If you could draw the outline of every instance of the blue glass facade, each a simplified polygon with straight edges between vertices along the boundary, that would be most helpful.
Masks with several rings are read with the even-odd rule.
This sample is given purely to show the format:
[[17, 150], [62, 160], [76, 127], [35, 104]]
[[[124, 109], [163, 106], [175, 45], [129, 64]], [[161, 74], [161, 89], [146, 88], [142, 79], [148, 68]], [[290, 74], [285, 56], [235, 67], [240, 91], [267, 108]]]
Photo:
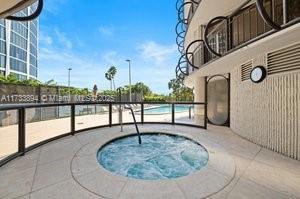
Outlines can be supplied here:
[[[29, 22], [18, 22], [0, 19], [0, 74], [5, 75], [14, 74], [20, 79], [36, 79], [38, 74], [38, 21], [37, 19], [33, 21]], [[33, 6], [27, 8], [16, 14], [18, 16], [25, 16], [31, 14], [36, 8]]]

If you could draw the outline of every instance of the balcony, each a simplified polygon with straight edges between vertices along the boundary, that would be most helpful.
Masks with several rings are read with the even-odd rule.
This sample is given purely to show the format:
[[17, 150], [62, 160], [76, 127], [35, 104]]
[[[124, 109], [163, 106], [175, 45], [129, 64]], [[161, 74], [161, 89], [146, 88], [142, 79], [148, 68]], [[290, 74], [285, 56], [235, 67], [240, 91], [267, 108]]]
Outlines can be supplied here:
[[[246, 4], [236, 10], [228, 16], [217, 16], [209, 21], [202, 29], [204, 33], [200, 39], [187, 43], [184, 38], [185, 47], [182, 47], [181, 53], [185, 54], [189, 75], [197, 69], [202, 68], [220, 58], [224, 57], [249, 45], [281, 31], [299, 23], [300, 12], [295, 7], [299, 6], [296, 1], [291, 0], [287, 1], [277, 0], [275, 1], [267, 0], [262, 1], [262, 9], [258, 8], [258, 4]], [[185, 37], [187, 36], [191, 23], [187, 23], [187, 27], [185, 33]], [[286, 2], [288, 6], [283, 6], [284, 2]], [[180, 76], [188, 76], [184, 74]]]

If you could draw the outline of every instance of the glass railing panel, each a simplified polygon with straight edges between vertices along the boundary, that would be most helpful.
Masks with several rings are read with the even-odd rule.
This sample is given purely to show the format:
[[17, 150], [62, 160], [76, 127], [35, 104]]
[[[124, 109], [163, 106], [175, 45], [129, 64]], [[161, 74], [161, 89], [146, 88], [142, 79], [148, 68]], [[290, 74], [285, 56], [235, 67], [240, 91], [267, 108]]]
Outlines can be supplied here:
[[[141, 104], [135, 104], [127, 105], [121, 104], [117, 104], [112, 106], [112, 124], [120, 124], [120, 113], [123, 114], [122, 115], [122, 119], [123, 123], [132, 123], [134, 122], [132, 114], [130, 110], [129, 109], [125, 109], [125, 105], [127, 107], [131, 107], [133, 110], [136, 118], [136, 122], [140, 123], [141, 121]], [[121, 108], [121, 112], [120, 111], [120, 107]]]
[[11, 110], [7, 111], [0, 111], [0, 160], [1, 160], [17, 152], [18, 152], [18, 111], [14, 110]]
[[145, 104], [144, 107], [144, 122], [156, 122], [171, 123], [172, 121], [172, 105], [170, 104]]
[[26, 147], [28, 147], [43, 141], [65, 134], [70, 133], [70, 120], [71, 106], [54, 106], [52, 107], [34, 108], [30, 108], [26, 109]]
[[105, 126], [109, 125], [109, 105], [79, 105], [75, 106], [75, 130], [79, 130], [100, 126]]
[[203, 105], [184, 104], [178, 104], [176, 105], [175, 106], [175, 123], [178, 124], [186, 124], [199, 126], [204, 127], [205, 123], [204, 125], [205, 119], [204, 121], [205, 115], [205, 106]]

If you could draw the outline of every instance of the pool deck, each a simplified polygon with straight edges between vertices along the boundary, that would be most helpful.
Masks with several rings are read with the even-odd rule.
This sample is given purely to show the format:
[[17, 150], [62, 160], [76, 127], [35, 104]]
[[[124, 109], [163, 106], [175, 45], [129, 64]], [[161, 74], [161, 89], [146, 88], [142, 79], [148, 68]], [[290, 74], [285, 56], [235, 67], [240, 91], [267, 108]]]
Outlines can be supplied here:
[[134, 126], [124, 126], [124, 132], [120, 133], [120, 127], [104, 128], [88, 131], [47, 144], [9, 163], [0, 169], [0, 198], [40, 199], [47, 198], [70, 198], [74, 199], [89, 198], [195, 198], [238, 198], [265, 199], [288, 198], [292, 199], [300, 198], [300, 162], [270, 151], [241, 138], [232, 132], [229, 128], [209, 126], [208, 130], [174, 125], [139, 125], [142, 132], [151, 132], [155, 131], [169, 133], [180, 134], [193, 139], [207, 148], [210, 156], [209, 164], [203, 169], [189, 176], [167, 181], [147, 181], [131, 179], [109, 173], [98, 164], [96, 158], [96, 152], [101, 145], [114, 138], [136, 132]]

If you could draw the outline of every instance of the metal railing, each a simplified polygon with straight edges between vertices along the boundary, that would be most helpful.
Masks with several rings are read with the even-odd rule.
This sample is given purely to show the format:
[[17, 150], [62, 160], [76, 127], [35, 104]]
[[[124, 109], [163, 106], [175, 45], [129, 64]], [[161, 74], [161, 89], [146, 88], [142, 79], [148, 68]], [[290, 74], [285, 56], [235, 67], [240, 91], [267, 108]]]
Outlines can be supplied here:
[[[34, 104], [18, 105], [0, 106], [0, 113], [12, 112], [16, 111], [17, 123], [4, 127], [0, 127], [0, 136], [2, 135], [1, 139], [6, 141], [5, 132], [3, 129], [13, 126], [16, 132], [13, 132], [17, 135], [13, 139], [16, 149], [12, 152], [0, 157], [0, 167], [12, 160], [34, 149], [52, 141], [68, 136], [71, 136], [84, 131], [100, 128], [121, 125], [120, 121], [116, 122], [112, 120], [118, 118], [119, 109], [117, 107], [121, 105], [132, 105], [135, 107], [134, 112], [139, 113], [140, 119], [135, 124], [158, 124], [181, 125], [206, 129], [207, 127], [207, 103], [187, 102], [142, 102], [138, 103], [122, 102], [90, 102], [88, 103], [66, 103], [44, 104]], [[67, 107], [70, 112], [70, 120], [66, 120], [66, 118], [56, 118], [40, 121], [30, 122], [26, 121], [27, 111], [41, 109], [45, 109], [49, 110], [52, 106], [53, 110], [58, 107], [63, 108]], [[87, 105], [92, 106], [102, 106], [106, 108], [99, 117], [105, 118], [108, 117], [107, 122], [100, 124], [97, 118], [93, 118], [89, 120], [91, 125], [85, 128], [76, 129], [79, 123], [75, 121], [82, 118], [82, 116], [76, 112], [76, 108]], [[58, 126], [58, 124], [61, 124], [69, 126], [70, 132], [64, 133], [57, 132], [46, 136], [43, 132], [34, 132], [33, 134], [31, 129], [33, 125], [43, 126], [40, 128], [47, 130], [51, 130], [51, 124], [53, 126], [52, 130], [59, 129], [63, 131], [61, 128], [53, 128]], [[197, 111], [201, 112], [201, 123], [195, 123], [193, 119], [190, 119], [191, 115], [191, 109], [197, 109]], [[169, 112], [162, 114], [148, 114], [148, 112], [163, 105]], [[43, 136], [37, 142], [35, 136], [38, 133]], [[134, 122], [127, 120], [122, 125], [134, 124]], [[29, 138], [36, 140], [32, 143], [26, 143]], [[184, 111], [178, 109], [182, 106], [186, 106]], [[0, 152], [6, 148], [2, 148], [3, 146], [0, 145]], [[167, 118], [167, 120], [161, 120], [161, 118]], [[49, 121], [52, 123], [48, 126]], [[70, 121], [69, 124], [65, 121]], [[14, 145], [9, 143], [9, 146]], [[96, 115], [100, 113], [95, 112]]]
[[[201, 46], [203, 54], [203, 61], [199, 65], [188, 63], [193, 69], [205, 67], [207, 65], [220, 58], [251, 44], [271, 35], [279, 31], [287, 28], [296, 24], [300, 22], [300, 18], [299, 16], [289, 20], [286, 19], [287, 14], [288, 10], [286, 5], [287, 1], [283, 0], [283, 12], [280, 16], [284, 19], [282, 24], [277, 24], [277, 22], [272, 19], [276, 18], [275, 14], [272, 10], [270, 17], [264, 6], [264, 0], [257, 0], [251, 4], [250, 0], [246, 0], [230, 14], [226, 16], [217, 16], [210, 20], [207, 24], [202, 24], [206, 26], [205, 27], [204, 35], [199, 39], [185, 45], [188, 46], [187, 48], [183, 45], [179, 47], [186, 52], [180, 53], [193, 58], [197, 56], [193, 52], [189, 52], [188, 49], [191, 45], [195, 45], [195, 41], [200, 44], [199, 40], [206, 45]], [[258, 12], [257, 17], [260, 17], [264, 22], [264, 26], [269, 26], [271, 29], [266, 29], [261, 33], [257, 33], [257, 35], [242, 42], [235, 46], [233, 42], [233, 34], [232, 29], [233, 18], [239, 16], [237, 15], [242, 15], [243, 11], [250, 8], [257, 8]], [[217, 26], [222, 24], [223, 27], [219, 30], [220, 32], [224, 31], [224, 38], [221, 42], [225, 43], [224, 48], [223, 48], [221, 43], [218, 43], [218, 48], [211, 45], [209, 37], [213, 35], [214, 38], [217, 35], [215, 31]], [[187, 34], [191, 21], [201, 2], [200, 0], [195, 9], [189, 9], [189, 13], [184, 33]], [[192, 73], [187, 74], [181, 73], [177, 75], [179, 79], [184, 80], [185, 77]], [[185, 42], [185, 38], [181, 38], [183, 44]], [[211, 43], [216, 46], [215, 42]], [[190, 3], [195, 1], [191, 0]], [[179, 3], [182, 1], [178, 1], [178, 5]], [[273, 9], [273, 5], [270, 7]], [[198, 59], [202, 59], [199, 56]], [[192, 72], [195, 70], [189, 70]]]

